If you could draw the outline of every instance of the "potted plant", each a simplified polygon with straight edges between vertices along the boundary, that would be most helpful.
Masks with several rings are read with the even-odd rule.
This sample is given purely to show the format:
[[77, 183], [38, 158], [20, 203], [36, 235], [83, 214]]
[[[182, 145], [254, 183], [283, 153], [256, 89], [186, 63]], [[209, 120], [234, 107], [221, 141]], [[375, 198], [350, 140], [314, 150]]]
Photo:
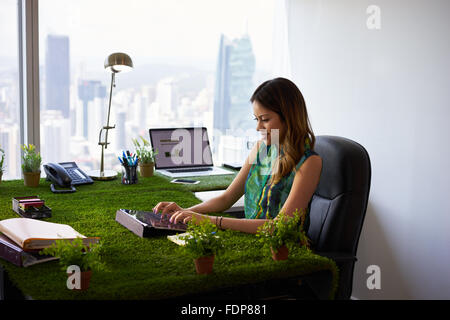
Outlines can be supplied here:
[[23, 151], [23, 155], [22, 157], [23, 161], [22, 165], [22, 169], [24, 176], [24, 182], [25, 186], [33, 187], [37, 187], [39, 184], [40, 176], [41, 170], [40, 172], [41, 161], [42, 161], [40, 153], [36, 151], [36, 147], [31, 144], [27, 145], [22, 145], [21, 147]]
[[140, 173], [142, 177], [149, 177], [153, 175], [154, 167], [154, 158], [158, 153], [158, 151], [151, 148], [150, 143], [144, 138], [141, 135], [140, 138], [142, 141], [142, 145], [137, 139], [133, 139], [133, 143], [136, 149], [136, 153], [138, 157], [139, 161], [139, 165]]
[[5, 155], [4, 150], [0, 148], [0, 182], [1, 184], [2, 176], [3, 172], [5, 167], [4, 164]]
[[270, 252], [272, 253], [272, 257], [275, 261], [288, 259], [289, 251], [292, 248], [297, 245], [307, 248], [309, 247], [309, 241], [303, 228], [305, 217], [306, 215], [303, 209], [299, 212], [297, 208], [292, 217], [281, 211], [275, 219], [271, 219], [258, 228], [257, 236], [265, 248], [270, 248]]
[[212, 273], [215, 256], [221, 251], [223, 247], [219, 236], [218, 235], [218, 229], [215, 225], [211, 223], [209, 219], [202, 220], [197, 224], [194, 217], [193, 220], [188, 222], [187, 234], [179, 238], [184, 241], [183, 249], [188, 255], [194, 259], [197, 274], [207, 274]]
[[[81, 272], [81, 288], [77, 290], [84, 290], [88, 289], [93, 270], [100, 271], [104, 269], [104, 265], [100, 260], [100, 251], [101, 245], [97, 243], [96, 244], [84, 245], [82, 238], [77, 238], [73, 240], [57, 240], [49, 247], [45, 248], [38, 253], [41, 255], [48, 255], [58, 257], [60, 266], [63, 271], [67, 271], [67, 267], [74, 265], [79, 267]], [[73, 274], [67, 273], [68, 277]]]

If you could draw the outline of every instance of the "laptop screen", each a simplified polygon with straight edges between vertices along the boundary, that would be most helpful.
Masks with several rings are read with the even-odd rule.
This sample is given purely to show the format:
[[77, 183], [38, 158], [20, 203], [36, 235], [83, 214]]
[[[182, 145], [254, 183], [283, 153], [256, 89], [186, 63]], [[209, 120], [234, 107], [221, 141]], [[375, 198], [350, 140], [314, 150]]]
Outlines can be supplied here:
[[206, 127], [192, 128], [178, 128], [150, 129], [149, 131], [152, 148], [159, 151], [155, 158], [155, 169], [181, 168], [190, 167], [213, 166], [212, 156]]

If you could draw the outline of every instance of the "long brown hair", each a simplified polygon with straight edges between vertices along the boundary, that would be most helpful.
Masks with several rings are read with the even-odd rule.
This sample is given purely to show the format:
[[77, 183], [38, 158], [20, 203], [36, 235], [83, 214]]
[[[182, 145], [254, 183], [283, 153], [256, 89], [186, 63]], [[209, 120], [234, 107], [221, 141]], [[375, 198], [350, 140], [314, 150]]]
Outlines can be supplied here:
[[314, 149], [315, 137], [310, 124], [304, 99], [302, 94], [296, 85], [290, 80], [283, 78], [276, 78], [264, 82], [254, 92], [250, 100], [252, 103], [256, 101], [264, 107], [276, 113], [280, 116], [282, 122], [286, 127], [285, 136], [281, 137], [280, 145], [283, 147], [284, 155], [279, 154], [275, 162], [270, 183], [278, 183], [280, 179], [293, 171], [305, 152], [305, 138], [309, 139], [310, 148]]

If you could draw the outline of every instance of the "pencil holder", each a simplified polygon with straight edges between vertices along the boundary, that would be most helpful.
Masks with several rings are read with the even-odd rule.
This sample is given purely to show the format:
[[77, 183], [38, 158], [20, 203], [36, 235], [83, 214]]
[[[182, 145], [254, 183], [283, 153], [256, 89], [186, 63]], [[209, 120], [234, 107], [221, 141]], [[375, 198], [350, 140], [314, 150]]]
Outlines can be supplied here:
[[137, 165], [133, 166], [126, 166], [122, 165], [122, 184], [127, 184], [127, 185], [131, 184], [135, 184], [138, 182], [137, 171]]

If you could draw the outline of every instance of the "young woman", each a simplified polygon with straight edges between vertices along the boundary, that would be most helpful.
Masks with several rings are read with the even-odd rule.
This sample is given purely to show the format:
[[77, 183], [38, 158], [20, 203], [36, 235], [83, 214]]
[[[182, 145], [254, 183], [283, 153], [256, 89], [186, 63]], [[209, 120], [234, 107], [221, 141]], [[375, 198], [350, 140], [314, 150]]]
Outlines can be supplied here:
[[[152, 210], [171, 215], [170, 221], [186, 223], [194, 217], [196, 221], [207, 219], [223, 229], [231, 229], [248, 233], [256, 233], [258, 228], [270, 218], [276, 218], [279, 212], [283, 211], [291, 216], [297, 210], [305, 209], [306, 214], [304, 227], [306, 231], [309, 225], [308, 205], [318, 184], [322, 167], [322, 161], [319, 155], [313, 151], [315, 141], [315, 137], [311, 128], [303, 96], [295, 84], [289, 80], [282, 78], [277, 78], [263, 83], [256, 89], [250, 100], [253, 105], [254, 116], [257, 123], [256, 130], [262, 134], [262, 139], [257, 142], [234, 180], [222, 195], [186, 209], [182, 208], [173, 202], [160, 202]], [[231, 207], [245, 192], [245, 219], [210, 216], [206, 213], [222, 212]]]

